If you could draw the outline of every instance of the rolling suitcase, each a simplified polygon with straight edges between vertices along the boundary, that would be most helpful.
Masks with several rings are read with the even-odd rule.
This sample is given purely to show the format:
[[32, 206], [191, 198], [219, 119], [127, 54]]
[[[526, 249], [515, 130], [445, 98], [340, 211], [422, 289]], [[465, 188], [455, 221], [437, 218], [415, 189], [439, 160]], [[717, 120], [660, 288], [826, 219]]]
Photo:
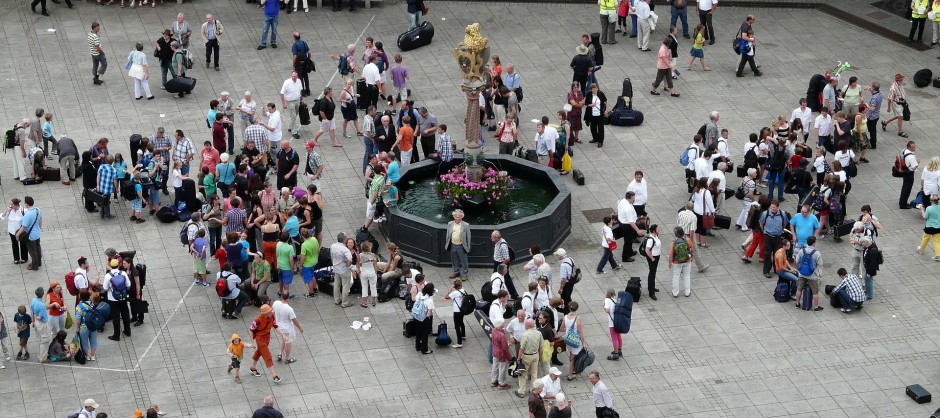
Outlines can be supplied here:
[[731, 229], [731, 219], [729, 216], [721, 215], [715, 215], [715, 227], [723, 229]]
[[184, 77], [178, 77], [167, 81], [167, 82], [164, 86], [165, 90], [170, 93], [181, 93], [192, 92], [195, 86], [196, 82], [196, 78]]
[[356, 101], [358, 110], [366, 110], [370, 104], [369, 95], [368, 89], [364, 78], [357, 80], [356, 85], [356, 91], [359, 96]]
[[430, 22], [424, 21], [418, 26], [399, 35], [397, 42], [398, 48], [403, 51], [409, 51], [430, 44], [434, 35], [434, 27]]
[[636, 303], [640, 301], [641, 293], [641, 277], [631, 277], [624, 291], [628, 293], [633, 297], [633, 303]]
[[411, 338], [415, 336], [417, 327], [417, 322], [414, 318], [410, 318], [405, 320], [403, 324], [403, 336], [406, 338]]

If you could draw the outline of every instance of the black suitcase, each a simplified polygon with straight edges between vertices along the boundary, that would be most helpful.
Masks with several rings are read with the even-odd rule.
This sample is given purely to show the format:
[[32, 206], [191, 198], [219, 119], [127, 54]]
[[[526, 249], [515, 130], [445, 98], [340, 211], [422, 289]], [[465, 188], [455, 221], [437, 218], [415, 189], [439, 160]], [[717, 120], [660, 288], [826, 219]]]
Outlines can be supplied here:
[[841, 301], [837, 295], [833, 291], [835, 287], [834, 285], [826, 285], [824, 290], [825, 294], [829, 296], [830, 302], [831, 307], [835, 309], [839, 309], [843, 308]]
[[41, 170], [39, 174], [43, 181], [61, 181], [61, 172], [59, 168], [51, 167], [46, 167]]
[[906, 393], [910, 398], [914, 400], [919, 404], [927, 403], [931, 402], [932, 395], [927, 391], [919, 384], [915, 384], [906, 387]]
[[430, 22], [424, 21], [418, 26], [399, 35], [397, 42], [398, 48], [403, 51], [409, 51], [430, 44], [434, 35], [434, 27]]
[[192, 92], [195, 86], [196, 82], [196, 78], [184, 77], [178, 77], [167, 81], [167, 82], [164, 86], [165, 90], [170, 93], [181, 93]]
[[307, 104], [303, 102], [301, 102], [298, 108], [298, 113], [301, 125], [304, 126], [310, 125], [311, 119], [309, 108]]
[[24, 186], [34, 185], [38, 184], [42, 184], [44, 180], [40, 177], [36, 177], [38, 178], [27, 178], [21, 181]]
[[641, 291], [641, 277], [631, 277], [629, 280], [625, 290], [628, 293], [632, 295], [634, 303], [638, 303], [640, 301]]
[[574, 169], [572, 173], [573, 178], [576, 183], [577, 184], [581, 186], [585, 185], [585, 178], [582, 172], [578, 169]]
[[720, 215], [715, 215], [715, 228], [730, 229], [731, 227], [731, 220], [730, 216]]
[[414, 318], [409, 318], [403, 322], [403, 336], [406, 338], [411, 338], [415, 336], [417, 329], [417, 322]]
[[736, 169], [736, 173], [737, 177], [742, 178], [746, 177], [748, 168], [743, 166], [738, 166]]
[[[622, 91], [621, 96], [633, 99], [633, 90], [632, 83], [630, 78], [624, 78], [622, 85]], [[632, 110], [632, 100], [630, 100], [628, 104], [628, 108]]]
[[733, 197], [736, 191], [736, 189], [730, 187], [726, 187], [724, 193], [724, 199], [727, 200]]
[[370, 104], [370, 95], [364, 77], [356, 81], [356, 91], [359, 97], [356, 100], [358, 110], [366, 110]]
[[844, 223], [833, 228], [836, 237], [842, 237], [849, 234], [852, 230], [854, 225], [854, 221], [849, 221]]
[[637, 110], [633, 110], [628, 107], [632, 107], [632, 99], [630, 104], [628, 104], [626, 108], [617, 109], [612, 111], [609, 116], [609, 123], [614, 126], [638, 126], [642, 124], [644, 120], [644, 116], [642, 112]]
[[96, 190], [90, 189], [86, 189], [85, 194], [86, 199], [90, 200], [90, 201], [99, 206], [109, 203], [110, 197], [102, 194]]
[[529, 149], [531, 150], [527, 150], [525, 155], [525, 159], [535, 163], [538, 163], [538, 156], [537, 151]]
[[[332, 296], [334, 295], [334, 276], [331, 271], [327, 270], [317, 270], [314, 274], [314, 279], [316, 280], [317, 288], [318, 292], [319, 292]], [[318, 272], [329, 272], [327, 273], [322, 273], [318, 274]]]

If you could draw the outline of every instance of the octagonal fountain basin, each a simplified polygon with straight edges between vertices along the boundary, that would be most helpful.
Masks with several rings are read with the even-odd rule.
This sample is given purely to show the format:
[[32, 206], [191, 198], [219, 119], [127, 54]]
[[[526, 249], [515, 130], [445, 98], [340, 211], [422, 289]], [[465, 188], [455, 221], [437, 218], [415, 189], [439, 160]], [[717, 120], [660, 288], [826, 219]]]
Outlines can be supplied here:
[[[491, 232], [496, 228], [516, 252], [517, 260], [529, 258], [528, 249], [531, 245], [539, 245], [543, 252], [559, 246], [571, 231], [571, 197], [568, 188], [553, 169], [509, 155], [487, 155], [481, 165], [485, 171], [489, 168], [508, 173], [511, 178], [507, 195], [494, 204], [463, 202], [460, 207], [465, 213], [464, 222], [471, 224], [471, 250], [468, 263], [473, 267], [492, 267], [493, 244], [490, 239]], [[405, 255], [436, 266], [450, 265], [450, 253], [444, 248], [447, 225], [452, 219], [453, 199], [438, 196], [434, 189], [441, 175], [462, 164], [464, 160], [456, 158], [448, 163], [426, 160], [408, 166], [397, 183], [400, 193], [400, 205], [389, 209], [387, 230], [390, 241], [395, 242]]]

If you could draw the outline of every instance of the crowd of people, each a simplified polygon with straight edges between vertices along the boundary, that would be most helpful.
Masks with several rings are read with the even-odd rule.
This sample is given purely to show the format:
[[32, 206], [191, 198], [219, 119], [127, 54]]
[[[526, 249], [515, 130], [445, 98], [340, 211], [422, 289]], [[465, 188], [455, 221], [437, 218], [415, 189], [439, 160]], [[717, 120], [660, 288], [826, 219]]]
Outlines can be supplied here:
[[[416, 351], [432, 355], [428, 340], [435, 315], [435, 284], [405, 263], [396, 245], [388, 242], [384, 256], [371, 242], [340, 233], [330, 246], [323, 243], [325, 201], [321, 189], [328, 161], [316, 148], [325, 133], [335, 148], [344, 146], [334, 131], [342, 116], [342, 139], [350, 139], [349, 122], [364, 145], [362, 170], [366, 211], [361, 232], [368, 232], [400, 198], [397, 185], [403, 168], [425, 158], [449, 163], [458, 151], [446, 127], [426, 106], [416, 106], [409, 89], [410, 75], [402, 54], [389, 57], [381, 43], [366, 37], [364, 52], [357, 57], [355, 43], [332, 57], [344, 81], [338, 94], [326, 86], [309, 109], [303, 99], [311, 96], [309, 73], [314, 71], [313, 50], [297, 31], [291, 46], [291, 74], [278, 91], [280, 102], [256, 103], [249, 90], [237, 104], [226, 90], [208, 104], [206, 140], [199, 151], [182, 129], [131, 138], [130, 161], [108, 149], [109, 138], [101, 138], [83, 153], [69, 137], [56, 138], [53, 113], [40, 109], [15, 127], [14, 175], [19, 181], [38, 177], [55, 154], [69, 185], [82, 176], [86, 210], [113, 219], [112, 205], [121, 198], [128, 200], [132, 222], [143, 223], [145, 207], [154, 218], [167, 207], [185, 222], [180, 239], [193, 260], [194, 285], [213, 287], [212, 260], [218, 261], [215, 285], [223, 318], [238, 319], [246, 307], [258, 308], [244, 341], [237, 332], [227, 341], [228, 371], [241, 384], [240, 370], [246, 347], [254, 349], [249, 373], [260, 378], [258, 363], [262, 362], [275, 383], [282, 381], [273, 365], [294, 363], [290, 346], [304, 329], [290, 302], [297, 293], [313, 299], [319, 292], [316, 269], [331, 268], [334, 304], [346, 309], [355, 305], [351, 289], [361, 286], [360, 307], [376, 306], [380, 290], [403, 281], [417, 326]], [[729, 130], [721, 128], [721, 115], [714, 111], [680, 156], [691, 197], [671, 229], [650, 222], [648, 180], [639, 169], [601, 229], [601, 257], [593, 274], [604, 274], [605, 264], [618, 271], [642, 256], [648, 265], [647, 288], [650, 299], [658, 301], [656, 280], [661, 256], [667, 256], [673, 297], [692, 295], [692, 262], [700, 274], [707, 270], [708, 237], [720, 228], [717, 217], [729, 219], [746, 235], [741, 261], [749, 264], [757, 251], [764, 276], [786, 284], [787, 299], [803, 309], [802, 294], [812, 292], [810, 309], [818, 311], [824, 272], [835, 269], [839, 284], [832, 290], [848, 314], [874, 298], [874, 282], [884, 258], [876, 243], [881, 224], [866, 203], [857, 217], [849, 215], [847, 196], [867, 153], [878, 149], [878, 132], [897, 122], [897, 135], [904, 139], [905, 77], [899, 73], [885, 97], [877, 80], [863, 87], [856, 78], [829, 77], [817, 117], [803, 98], [789, 118], [782, 115], [744, 140], [741, 161], [737, 163]], [[521, 365], [515, 396], [527, 399], [531, 416], [570, 416], [572, 404], [561, 391], [562, 379], [576, 379], [575, 360], [588, 346], [574, 291], [581, 277], [573, 256], [560, 247], [547, 256], [538, 246], [529, 247], [526, 284], [517, 290], [511, 271], [510, 246], [497, 229], [491, 232], [493, 263], [485, 312], [492, 326], [488, 341], [492, 388], [513, 389], [507, 372], [512, 358]], [[97, 336], [106, 327], [87, 327], [101, 305], [109, 306], [114, 341], [131, 337], [131, 327], [145, 323], [145, 274], [129, 255], [108, 248], [100, 270], [92, 274], [89, 259], [81, 257], [69, 283], [55, 281], [36, 289], [29, 305], [20, 306], [12, 318], [19, 342], [16, 361], [28, 361], [31, 330], [38, 342], [39, 362], [72, 361], [79, 353], [89, 361], [97, 361]], [[537, 162], [567, 174], [562, 161], [571, 157], [586, 124], [597, 147], [604, 146], [604, 118], [613, 108], [595, 76], [603, 68], [603, 45], [617, 44], [617, 34], [637, 38], [637, 50], [648, 52], [654, 18], [652, 1], [600, 0], [601, 39], [583, 35], [571, 63], [573, 79], [556, 115], [539, 117], [533, 140]], [[491, 134], [499, 153], [518, 155], [523, 84], [518, 70], [495, 54], [487, 64], [479, 105], [481, 139]], [[894, 175], [902, 179], [898, 208], [917, 208], [926, 222], [919, 253], [932, 242], [935, 260], [940, 261], [940, 156], [921, 165], [914, 140], [898, 151]], [[671, 82], [680, 75], [677, 65], [679, 34], [692, 41], [688, 71], [697, 57], [706, 72], [704, 49], [716, 42], [712, 20], [718, 1], [698, 0], [699, 25], [689, 31], [686, 0], [671, 0], [671, 27], [657, 54], [657, 74], [650, 93], [664, 83], [672, 97], [680, 97]], [[461, 210], [455, 210], [443, 244], [452, 256], [452, 281], [441, 300], [452, 305], [458, 350], [467, 338], [465, 322], [471, 230]], [[31, 197], [13, 198], [1, 217], [6, 218], [15, 262], [33, 271], [42, 267], [42, 212]], [[190, 27], [182, 13], [155, 43], [154, 56], [161, 61], [161, 89], [191, 68]], [[152, 99], [146, 45], [137, 42], [124, 67], [135, 84], [135, 99]], [[261, 0], [264, 16], [260, 49], [277, 48], [278, 14], [298, 10], [298, 4]], [[205, 45], [205, 67], [220, 71], [220, 40], [226, 35], [221, 22], [209, 14], [200, 29]], [[754, 15], [748, 15], [739, 31], [739, 78], [747, 64], [760, 77], [755, 58]], [[96, 22], [86, 38], [93, 61], [93, 84], [100, 85], [108, 65]], [[611, 415], [614, 402], [598, 371], [588, 373], [598, 418]], [[848, 234], [852, 260], [827, 261], [814, 244], [828, 236], [838, 243]], [[305, 128], [305, 112], [318, 119], [318, 128], [299, 153], [292, 144]], [[613, 350], [607, 358], [615, 362], [625, 355], [611, 315], [609, 325]], [[726, 217], [728, 189], [743, 202], [738, 218]], [[408, 0], [411, 27], [419, 25], [424, 3]], [[618, 294], [611, 289], [597, 306], [612, 315]], [[922, 201], [910, 204], [916, 172], [921, 171]], [[270, 396], [258, 417], [278, 416]], [[785, 194], [795, 195], [795, 214], [784, 211]], [[736, 167], [742, 181], [735, 190], [726, 175]], [[90, 417], [99, 405], [89, 398], [80, 413]], [[567, 373], [563, 372], [559, 351], [568, 352]], [[281, 340], [275, 357], [270, 346], [272, 335]], [[301, 275], [301, 289], [290, 290], [295, 275]], [[163, 204], [159, 195], [169, 196], [173, 185], [173, 204]], [[1, 315], [0, 341], [9, 332]], [[835, 231], [847, 223], [852, 227], [847, 234]], [[622, 238], [620, 262], [613, 253]], [[880, 120], [883, 101], [890, 116]], [[2, 346], [4, 359], [13, 348]]]

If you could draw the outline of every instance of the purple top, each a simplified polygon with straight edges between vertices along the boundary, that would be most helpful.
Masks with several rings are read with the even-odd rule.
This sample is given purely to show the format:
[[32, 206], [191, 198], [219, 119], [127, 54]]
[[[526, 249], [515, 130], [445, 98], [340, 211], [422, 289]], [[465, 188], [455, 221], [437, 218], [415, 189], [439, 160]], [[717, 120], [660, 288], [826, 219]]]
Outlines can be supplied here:
[[404, 88], [406, 85], [406, 80], [405, 80], [408, 75], [408, 71], [406, 67], [401, 65], [394, 65], [390, 70], [393, 80], [393, 86], [397, 88]]

